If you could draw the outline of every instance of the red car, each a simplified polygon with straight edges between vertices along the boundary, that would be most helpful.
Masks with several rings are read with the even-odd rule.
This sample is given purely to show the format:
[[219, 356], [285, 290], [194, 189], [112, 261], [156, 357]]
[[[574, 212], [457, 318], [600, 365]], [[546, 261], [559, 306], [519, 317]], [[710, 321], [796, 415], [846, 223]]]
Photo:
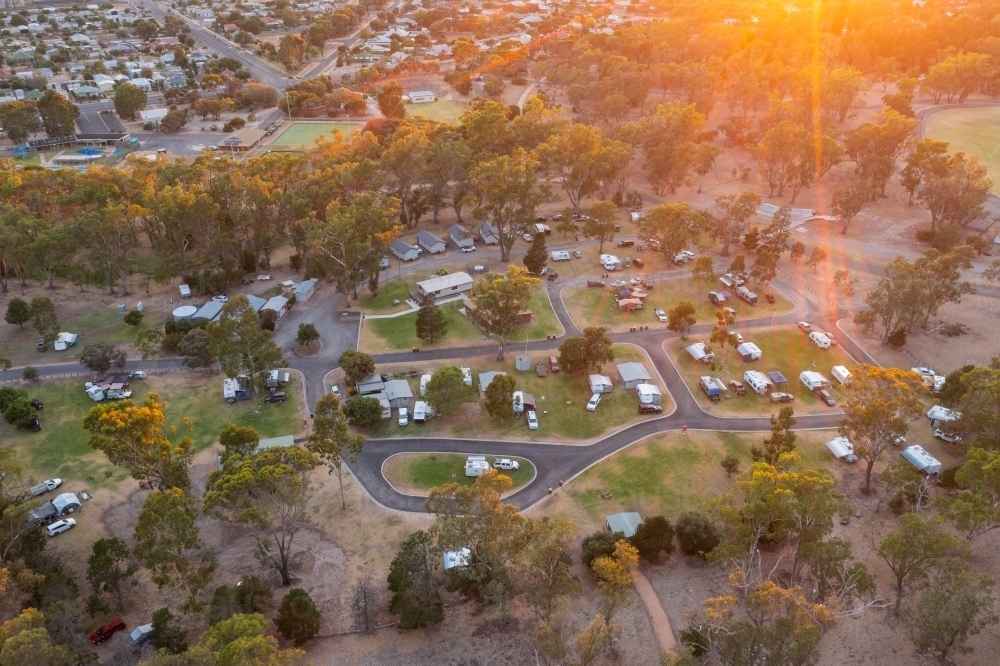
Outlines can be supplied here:
[[119, 616], [107, 624], [99, 628], [92, 633], [89, 638], [92, 645], [98, 645], [110, 639], [117, 632], [126, 630], [126, 624]]

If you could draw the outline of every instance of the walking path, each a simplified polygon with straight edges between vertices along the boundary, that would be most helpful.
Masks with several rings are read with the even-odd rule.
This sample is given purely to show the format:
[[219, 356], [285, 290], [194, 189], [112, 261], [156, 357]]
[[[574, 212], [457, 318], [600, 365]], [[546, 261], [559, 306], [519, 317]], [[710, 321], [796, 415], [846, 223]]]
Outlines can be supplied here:
[[657, 640], [663, 652], [669, 654], [676, 653], [678, 648], [669, 619], [664, 610], [659, 598], [651, 584], [641, 571], [636, 571], [636, 577], [634, 585], [649, 614]]

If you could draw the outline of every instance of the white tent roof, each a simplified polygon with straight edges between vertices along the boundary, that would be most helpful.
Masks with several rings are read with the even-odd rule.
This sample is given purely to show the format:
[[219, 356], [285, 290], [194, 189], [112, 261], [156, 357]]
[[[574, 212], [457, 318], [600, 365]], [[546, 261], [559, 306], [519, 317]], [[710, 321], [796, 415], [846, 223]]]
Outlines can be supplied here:
[[939, 405], [934, 405], [926, 414], [927, 418], [932, 420], [947, 421], [957, 420], [961, 415], [961, 413], [944, 407]]
[[442, 276], [437, 276], [417, 283], [418, 288], [425, 293], [431, 294], [456, 287], [471, 285], [473, 280], [466, 272], [457, 272]]

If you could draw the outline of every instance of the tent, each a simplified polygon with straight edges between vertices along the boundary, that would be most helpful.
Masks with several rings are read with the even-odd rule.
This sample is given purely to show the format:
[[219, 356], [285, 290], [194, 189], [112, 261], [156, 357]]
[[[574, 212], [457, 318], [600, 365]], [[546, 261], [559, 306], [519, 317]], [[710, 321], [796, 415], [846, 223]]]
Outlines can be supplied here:
[[704, 342], [699, 342], [686, 347], [686, 350], [693, 359], [702, 363], [708, 364], [714, 362], [715, 358], [714, 352], [706, 352], [706, 347]]

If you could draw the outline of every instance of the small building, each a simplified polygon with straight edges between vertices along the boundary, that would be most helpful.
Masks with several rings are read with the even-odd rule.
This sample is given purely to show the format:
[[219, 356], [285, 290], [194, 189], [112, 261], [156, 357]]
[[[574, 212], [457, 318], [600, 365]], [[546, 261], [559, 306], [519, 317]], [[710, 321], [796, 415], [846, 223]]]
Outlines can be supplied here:
[[245, 127], [232, 133], [219, 144], [219, 149], [223, 151], [232, 152], [247, 152], [254, 149], [260, 142], [264, 135], [263, 131], [255, 127]]
[[592, 393], [600, 394], [613, 393], [613, 385], [610, 377], [605, 376], [598, 374], [592, 374], [588, 377], [590, 388]]
[[422, 303], [428, 298], [437, 301], [450, 297], [466, 294], [470, 291], [473, 285], [473, 280], [466, 272], [458, 272], [440, 276], [436, 276], [416, 283], [417, 290], [415, 294], [417, 300]]
[[647, 384], [651, 383], [651, 376], [643, 364], [638, 362], [627, 362], [620, 363], [616, 366], [624, 386], [627, 389], [634, 389], [640, 384]]
[[620, 312], [631, 312], [643, 309], [643, 302], [638, 298], [633, 298], [620, 298], [616, 300], [616, 303]]
[[760, 360], [762, 356], [761, 350], [754, 343], [748, 342], [744, 342], [737, 347], [737, 351], [744, 362], [750, 362]]
[[139, 111], [140, 118], [143, 123], [151, 123], [155, 126], [158, 126], [160, 122], [166, 116], [169, 111], [167, 108], [161, 108], [157, 109], [145, 109]]
[[299, 283], [293, 288], [293, 294], [295, 297], [297, 303], [307, 301], [311, 298], [315, 291], [315, 287], [318, 282], [318, 278], [311, 278]]
[[415, 104], [432, 103], [436, 101], [436, 97], [434, 93], [429, 91], [416, 91], [408, 94], [411, 103]]
[[643, 521], [639, 513], [635, 512], [623, 512], [606, 517], [606, 528], [611, 532], [616, 534], [621, 533], [627, 539], [633, 537], [638, 527]]
[[468, 247], [474, 247], [474, 241], [465, 228], [458, 224], [452, 224], [449, 228], [449, 237], [453, 244], [460, 249]]
[[402, 261], [409, 261], [416, 260], [420, 254], [417, 247], [408, 244], [400, 239], [394, 239], [390, 244], [390, 251], [398, 258]]
[[356, 382], [356, 388], [359, 395], [369, 395], [383, 392], [385, 389], [385, 385], [380, 374], [374, 373]]
[[255, 312], [259, 312], [267, 302], [266, 300], [255, 295], [247, 294], [246, 297], [250, 304], [250, 306]]
[[500, 243], [499, 233], [495, 226], [487, 221], [485, 221], [480, 224], [480, 237], [482, 242], [487, 245], [496, 245]]
[[929, 475], [933, 475], [939, 473], [941, 469], [941, 463], [924, 449], [918, 445], [911, 445], [900, 452], [900, 456], [912, 464], [917, 470]]
[[223, 308], [223, 303], [215, 300], [210, 300], [198, 309], [196, 313], [190, 318], [194, 321], [216, 321], [219, 317]]
[[388, 400], [390, 407], [395, 408], [408, 407], [413, 398], [413, 394], [407, 381], [398, 379], [386, 381], [384, 390], [387, 401]]
[[715, 361], [715, 352], [706, 352], [706, 346], [704, 342], [698, 342], [686, 347], [686, 350], [693, 359], [704, 364], [709, 364]]
[[501, 371], [487, 371], [489, 372], [480, 373], [478, 377], [479, 389], [481, 399], [485, 398], [486, 389], [496, 376], [501, 375], [505, 375], [508, 373]]
[[640, 403], [643, 404], [662, 405], [662, 395], [658, 387], [653, 384], [638, 384], [635, 389]]
[[434, 234], [425, 230], [420, 230], [417, 234], [417, 241], [418, 245], [432, 254], [440, 253], [446, 251], [446, 243]]
[[961, 417], [961, 413], [944, 407], [939, 405], [934, 405], [926, 414], [927, 418], [931, 420], [931, 427], [937, 428], [944, 423], [954, 421]]
[[260, 310], [261, 313], [269, 311], [273, 311], [279, 320], [288, 309], [289, 299], [280, 295], [276, 295], [268, 300]]

